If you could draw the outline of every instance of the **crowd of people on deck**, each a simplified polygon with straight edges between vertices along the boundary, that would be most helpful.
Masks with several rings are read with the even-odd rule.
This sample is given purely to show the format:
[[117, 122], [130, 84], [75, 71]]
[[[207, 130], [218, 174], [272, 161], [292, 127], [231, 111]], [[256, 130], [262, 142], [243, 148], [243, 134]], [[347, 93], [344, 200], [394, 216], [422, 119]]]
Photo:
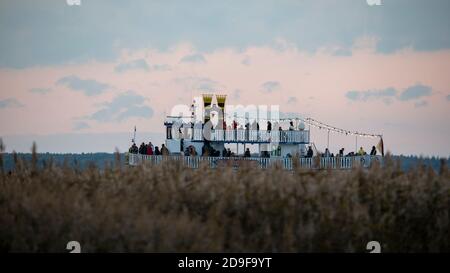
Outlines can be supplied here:
[[[223, 130], [225, 135], [225, 131], [234, 131], [234, 138], [237, 138], [237, 131], [245, 131], [245, 139], [248, 140], [250, 135], [250, 131], [260, 131], [260, 123], [255, 120], [253, 122], [247, 121], [244, 123], [239, 123], [235, 120], [228, 124], [224, 119], [223, 121], [211, 127], [212, 131], [217, 130]], [[193, 122], [187, 123], [179, 122], [175, 122], [171, 128], [177, 128], [172, 133], [172, 129], [167, 131], [167, 138], [170, 139], [176, 136], [178, 138], [192, 138], [194, 134], [190, 133], [189, 129], [204, 129], [205, 124], [201, 122]], [[287, 138], [287, 134], [283, 133], [285, 131], [304, 131], [304, 123], [299, 123], [295, 126], [293, 120], [291, 120], [287, 130], [282, 121], [266, 121], [266, 130], [269, 134], [273, 130], [279, 131], [284, 140]], [[261, 130], [265, 130], [262, 127]]]
[[[255, 119], [251, 124], [248, 120], [245, 124], [240, 124], [235, 120], [233, 120], [231, 124], [227, 125], [226, 121], [223, 121], [223, 125], [221, 129], [218, 125], [212, 128], [213, 129], [235, 130], [254, 130], [259, 131], [260, 129], [260, 124]], [[272, 131], [272, 128], [276, 128], [280, 131], [283, 131], [281, 124], [277, 122], [272, 123], [271, 121], [267, 121], [267, 125], [266, 129], [268, 132]], [[293, 121], [289, 121], [289, 130], [291, 131], [298, 130], [302, 130], [304, 129], [304, 125], [300, 124], [296, 127]]]
[[[367, 154], [363, 148], [364, 147], [360, 147], [360, 148], [356, 153], [354, 152], [350, 152], [346, 154], [344, 154], [344, 148], [341, 148], [337, 154], [335, 156], [332, 152], [331, 154], [328, 148], [326, 148], [324, 153], [321, 154], [322, 157], [333, 157], [338, 156], [342, 157], [347, 156], [363, 156], [367, 155]], [[306, 157], [310, 158], [313, 157], [314, 153], [314, 152], [311, 146], [309, 146], [306, 155]], [[377, 151], [375, 146], [372, 146], [372, 147], [371, 151], [369, 155], [371, 156], [375, 156], [377, 155]]]
[[169, 151], [165, 145], [166, 144], [161, 144], [161, 148], [160, 150], [158, 146], [152, 146], [154, 145], [150, 142], [146, 145], [143, 141], [142, 144], [138, 147], [134, 141], [132, 145], [129, 149], [129, 153], [133, 154], [150, 155], [169, 155]]
[[[150, 141], [147, 145], [143, 141], [139, 148], [134, 142], [129, 149], [129, 153], [135, 154], [148, 155], [169, 155], [170, 153], [167, 147], [163, 143], [160, 150], [158, 146], [154, 146]], [[233, 157], [237, 155], [229, 149], [231, 148], [225, 148], [221, 151], [214, 149], [208, 142], [202, 147], [201, 156], [224, 157]], [[315, 153], [318, 154], [322, 157], [330, 157], [359, 156], [363, 156], [368, 155], [361, 146], [357, 152], [350, 152], [344, 155], [344, 148], [341, 148], [336, 155], [330, 152], [328, 148], [325, 149], [324, 153]], [[194, 146], [190, 145], [191, 146], [186, 147], [183, 154], [186, 156], [197, 156], [198, 154]], [[308, 148], [305, 157], [307, 158], [311, 158], [315, 155], [311, 145]], [[372, 146], [369, 156], [377, 156], [377, 151], [375, 146]], [[270, 157], [270, 151], [262, 151], [260, 157]], [[251, 157], [251, 153], [248, 147], [246, 149], [243, 156], [246, 157]], [[290, 153], [287, 157], [291, 157]]]
[[[169, 151], [165, 144], [161, 144], [161, 150], [158, 146], [154, 146], [150, 141], [147, 145], [143, 141], [139, 147], [133, 142], [132, 146], [129, 149], [129, 153], [135, 154], [148, 155], [169, 155]], [[225, 157], [231, 157], [236, 156], [235, 153], [231, 152], [230, 148], [225, 148], [221, 151], [215, 150], [208, 142], [203, 146], [201, 154], [202, 156]], [[350, 152], [345, 155], [344, 152], [344, 148], [341, 148], [337, 154], [330, 153], [329, 149], [327, 147], [324, 153], [319, 153], [322, 157], [349, 156], [363, 156], [367, 154], [362, 146], [357, 152]], [[191, 146], [186, 147], [183, 154], [186, 156], [197, 156], [198, 154], [194, 146], [190, 145]], [[310, 158], [314, 156], [314, 152], [311, 145], [309, 146], [306, 153], [305, 157]], [[369, 156], [373, 156], [377, 155], [377, 151], [375, 146], [373, 145]], [[244, 157], [252, 157], [249, 149], [247, 147], [244, 153]], [[270, 157], [269, 151], [261, 151], [261, 157]]]

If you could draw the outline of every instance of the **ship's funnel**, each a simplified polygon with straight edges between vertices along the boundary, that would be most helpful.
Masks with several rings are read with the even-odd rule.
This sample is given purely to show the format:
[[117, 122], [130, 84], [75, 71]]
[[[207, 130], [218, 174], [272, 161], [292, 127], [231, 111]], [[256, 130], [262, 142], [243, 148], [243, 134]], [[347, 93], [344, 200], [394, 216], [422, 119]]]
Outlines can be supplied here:
[[211, 94], [203, 94], [202, 97], [203, 95], [204, 108], [206, 108], [210, 106], [211, 106], [213, 95]]
[[223, 112], [225, 105], [226, 99], [226, 95], [216, 95], [216, 97], [218, 105], [222, 110]]
[[212, 119], [211, 113], [214, 112], [219, 115], [215, 118], [219, 118], [216, 122], [219, 124], [223, 123], [224, 117], [224, 111], [225, 107], [226, 95], [204, 94], [203, 95], [203, 103], [205, 112], [204, 121], [205, 123], [210, 120]]

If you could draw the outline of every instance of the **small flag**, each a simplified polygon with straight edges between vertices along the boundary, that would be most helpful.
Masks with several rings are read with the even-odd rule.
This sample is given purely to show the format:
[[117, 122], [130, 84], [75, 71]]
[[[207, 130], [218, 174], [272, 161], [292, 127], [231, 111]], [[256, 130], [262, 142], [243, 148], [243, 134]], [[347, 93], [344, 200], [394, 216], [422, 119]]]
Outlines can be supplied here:
[[378, 144], [377, 145], [377, 150], [382, 154], [380, 155], [384, 156], [384, 146], [383, 139], [384, 138], [380, 137], [380, 140]]

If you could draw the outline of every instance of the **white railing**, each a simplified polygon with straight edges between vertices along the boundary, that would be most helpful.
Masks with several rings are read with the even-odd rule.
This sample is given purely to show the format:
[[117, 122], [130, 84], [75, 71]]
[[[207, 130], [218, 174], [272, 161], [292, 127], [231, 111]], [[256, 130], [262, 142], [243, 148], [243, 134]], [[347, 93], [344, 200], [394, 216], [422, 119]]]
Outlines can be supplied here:
[[293, 131], [282, 131], [276, 130], [272, 131], [258, 130], [247, 130], [243, 129], [231, 130], [213, 129], [209, 131], [197, 128], [184, 135], [172, 135], [199, 141], [206, 139], [213, 141], [236, 142], [245, 142], [262, 143], [275, 142], [298, 143], [309, 143], [309, 130]]
[[360, 166], [367, 168], [375, 161], [381, 162], [382, 158], [381, 156], [361, 156], [329, 157], [298, 158], [298, 161], [292, 158], [285, 158], [275, 157], [271, 158], [251, 157], [210, 157], [194, 156], [172, 155], [167, 156], [155, 155], [127, 154], [128, 164], [134, 166], [142, 164], [146, 164], [155, 165], [164, 162], [172, 162], [174, 161], [181, 162], [186, 166], [192, 168], [198, 168], [201, 166], [206, 166], [212, 168], [214, 168], [228, 165], [236, 168], [245, 163], [252, 164], [261, 168], [264, 169], [277, 164], [281, 166], [285, 169], [292, 170], [297, 163], [299, 168], [310, 169], [349, 169]]

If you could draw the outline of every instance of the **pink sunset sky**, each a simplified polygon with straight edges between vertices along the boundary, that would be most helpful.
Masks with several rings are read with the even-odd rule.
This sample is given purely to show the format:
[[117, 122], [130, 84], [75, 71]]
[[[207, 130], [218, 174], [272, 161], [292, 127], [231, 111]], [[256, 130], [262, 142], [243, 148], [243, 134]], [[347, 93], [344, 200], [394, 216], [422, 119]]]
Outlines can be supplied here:
[[[386, 149], [395, 154], [450, 156], [450, 47], [441, 46], [432, 50], [420, 50], [411, 42], [388, 52], [379, 50], [384, 38], [382, 34], [366, 33], [355, 34], [350, 44], [326, 42], [312, 50], [302, 47], [302, 43], [281, 34], [273, 36], [267, 44], [257, 42], [240, 47], [225, 44], [205, 49], [198, 45], [198, 41], [184, 38], [163, 48], [153, 45], [128, 47], [121, 42], [113, 43], [115, 55], [110, 58], [96, 58], [94, 53], [82, 59], [65, 59], [59, 62], [14, 63], [15, 59], [3, 51], [0, 72], [0, 134], [9, 151], [27, 152], [33, 140], [37, 141], [39, 152], [113, 152], [116, 146], [122, 151], [128, 148], [134, 126], [138, 128], [138, 141], [163, 142], [164, 118], [176, 104], [190, 104], [192, 96], [214, 92], [228, 95], [227, 104], [280, 105], [280, 112], [298, 113], [301, 117], [311, 117], [334, 126], [354, 131], [383, 134]], [[331, 133], [330, 145], [332, 153], [344, 146], [348, 152], [355, 148], [355, 138]], [[311, 136], [317, 147], [324, 150], [326, 144], [326, 131], [314, 129]], [[378, 141], [367, 139], [359, 141], [367, 150]], [[13, 35], [1, 28], [2, 36]], [[123, 16], [133, 16], [124, 12]]]

